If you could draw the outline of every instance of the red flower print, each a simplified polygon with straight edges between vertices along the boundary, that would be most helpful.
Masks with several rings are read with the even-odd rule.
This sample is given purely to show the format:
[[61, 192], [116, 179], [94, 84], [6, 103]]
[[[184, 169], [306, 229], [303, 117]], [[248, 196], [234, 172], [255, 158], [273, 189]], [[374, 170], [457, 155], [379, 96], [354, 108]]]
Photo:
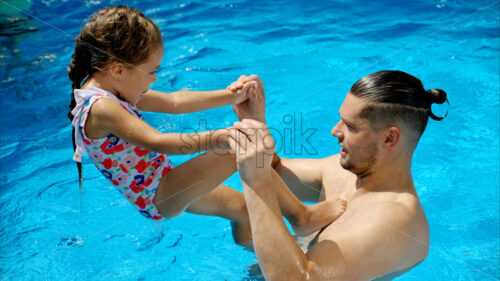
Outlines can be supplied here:
[[151, 165], [151, 163], [149, 161], [147, 162], [143, 160], [142, 160], [140, 161], [139, 161], [135, 167], [135, 168], [138, 172], [139, 173], [143, 173], [145, 169]]
[[152, 166], [156, 168], [158, 168], [165, 160], [165, 156], [163, 155], [159, 155], [161, 156], [156, 157], [153, 162]]
[[108, 155], [112, 153], [113, 153], [113, 149], [112, 149], [108, 147], [111, 147], [111, 145], [109, 141], [110, 140], [106, 140], [100, 147], [102, 152]]
[[83, 139], [84, 143], [88, 145], [92, 144], [90, 143], [92, 142], [86, 139]]
[[117, 145], [113, 147], [113, 152], [119, 152], [124, 150], [124, 148], [123, 144], [119, 144], [121, 145]]
[[119, 182], [118, 181], [113, 179], [113, 180], [110, 181], [115, 185], [119, 185]]
[[129, 173], [128, 169], [122, 164], [119, 165], [120, 168], [122, 168], [120, 169], [126, 173]]
[[134, 148], [134, 152], [135, 152], [137, 156], [141, 157], [149, 153], [150, 151], [148, 150], [144, 150], [137, 146]]
[[144, 191], [144, 187], [142, 185], [136, 186], [135, 181], [135, 179], [130, 186], [131, 190], [135, 193], [138, 193], [142, 191], [143, 189]]
[[102, 162], [103, 166], [107, 169], [111, 169], [109, 168], [114, 167], [118, 164], [117, 160], [112, 160], [109, 158], [106, 159]]
[[100, 147], [102, 152], [108, 155], [113, 153], [122, 151], [124, 150], [124, 146], [122, 144], [118, 145], [113, 145], [108, 141], [110, 140], [106, 140]]
[[111, 154], [115, 152], [119, 152], [124, 150], [124, 148], [123, 144], [118, 144], [120, 140], [121, 139], [112, 134], [111, 134], [109, 135], [108, 135], [107, 139], [100, 147], [102, 152], [103, 152], [106, 154]]
[[133, 182], [129, 186], [133, 192], [137, 193], [143, 190], [144, 188], [143, 184], [144, 182], [144, 176], [142, 175], [136, 175], [134, 178]]
[[146, 205], [144, 198], [140, 197], [138, 197], [135, 203], [142, 209], [144, 209]]
[[153, 216], [152, 219], [157, 220], [161, 219], [163, 217], [159, 216]]
[[166, 166], [165, 168], [164, 166], [162, 173], [162, 177], [166, 175], [165, 174], [171, 170], [171, 166]]
[[149, 177], [144, 184], [144, 186], [149, 186], [152, 182], [152, 178], [150, 177]]

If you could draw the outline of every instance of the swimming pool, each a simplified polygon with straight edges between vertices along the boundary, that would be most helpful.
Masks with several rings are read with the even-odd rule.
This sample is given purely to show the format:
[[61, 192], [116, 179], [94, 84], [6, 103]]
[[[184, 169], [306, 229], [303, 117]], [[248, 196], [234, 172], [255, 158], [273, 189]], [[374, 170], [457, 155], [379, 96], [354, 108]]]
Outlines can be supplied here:
[[[441, 88], [447, 91], [451, 105], [434, 108], [438, 112], [450, 112], [443, 122], [430, 121], [415, 155], [413, 167], [415, 183], [429, 220], [431, 232], [431, 250], [428, 258], [416, 268], [395, 280], [499, 280], [499, 240], [499, 1], [461, 1], [429, 0], [409, 2], [397, 1], [271, 1], [170, 1], [160, 6], [154, 1], [61, 1], [36, 1], [13, 1], [38, 19], [14, 13], [1, 16], [0, 79], [0, 217], [0, 275], [2, 280], [239, 280], [249, 277], [246, 267], [256, 262], [256, 256], [233, 243], [229, 223], [223, 219], [184, 214], [163, 224], [145, 220], [98, 172], [87, 159], [84, 163], [83, 199], [79, 198], [76, 169], [73, 162], [69, 122], [66, 117], [71, 87], [65, 71], [73, 49], [72, 41], [89, 15], [103, 6], [125, 3], [141, 10], [161, 27], [165, 43], [165, 57], [154, 88], [165, 91], [183, 89], [202, 90], [223, 88], [241, 74], [258, 73], [266, 85], [269, 124], [278, 142], [278, 152], [285, 157], [324, 157], [340, 151], [336, 141], [329, 132], [338, 119], [337, 111], [349, 87], [360, 77], [381, 69], [399, 69], [419, 77], [427, 88]], [[163, 132], [176, 132], [201, 127], [218, 128], [231, 125], [235, 118], [230, 107], [186, 115], [145, 114], [146, 121]], [[225, 184], [241, 190], [238, 175], [233, 175]], [[177, 165], [190, 157], [171, 157]]]

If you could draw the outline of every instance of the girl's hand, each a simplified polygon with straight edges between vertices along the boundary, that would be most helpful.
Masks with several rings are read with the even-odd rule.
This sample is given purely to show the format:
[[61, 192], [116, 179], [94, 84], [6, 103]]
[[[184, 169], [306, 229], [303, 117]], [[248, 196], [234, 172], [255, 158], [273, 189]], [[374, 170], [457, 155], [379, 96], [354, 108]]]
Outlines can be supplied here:
[[236, 105], [241, 103], [247, 100], [250, 95], [253, 95], [253, 92], [255, 88], [256, 83], [254, 82], [248, 82], [250, 83], [246, 83], [237, 89], [235, 90], [230, 90], [233, 92], [234, 96], [233, 100], [231, 103], [232, 105]]
[[263, 83], [262, 81], [257, 75], [253, 74], [249, 76], [244, 75], [240, 76], [237, 81], [234, 82], [226, 88], [232, 91], [235, 91], [241, 88], [245, 84], [252, 81], [256, 82], [258, 87], [263, 90]]
[[264, 89], [262, 80], [256, 75], [247, 76], [245, 75], [241, 75], [238, 80], [234, 82], [229, 86], [227, 88], [232, 91], [237, 91], [242, 88], [249, 84], [255, 85], [255, 89], [248, 89], [247, 94], [248, 99], [238, 104], [233, 104], [233, 109], [236, 114], [240, 120], [247, 119], [253, 119], [266, 124], [265, 112], [266, 110]]

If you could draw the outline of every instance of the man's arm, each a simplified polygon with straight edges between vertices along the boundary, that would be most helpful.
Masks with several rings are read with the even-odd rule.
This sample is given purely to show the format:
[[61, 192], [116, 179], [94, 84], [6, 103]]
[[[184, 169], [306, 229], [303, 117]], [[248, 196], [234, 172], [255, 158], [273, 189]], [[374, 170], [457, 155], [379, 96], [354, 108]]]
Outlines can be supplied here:
[[288, 187], [301, 201], [314, 202], [318, 202], [320, 197], [322, 186], [324, 169], [326, 168], [331, 161], [331, 157], [328, 157], [320, 159], [291, 159], [276, 157], [273, 163], [274, 169], [283, 180]]
[[369, 280], [406, 267], [415, 263], [412, 247], [414, 244], [410, 235], [411, 224], [414, 217], [408, 208], [399, 202], [381, 203], [376, 201], [367, 206], [359, 207], [354, 204], [363, 204], [362, 201], [350, 204], [356, 210], [348, 214], [349, 210], [325, 229], [307, 255], [303, 253], [288, 230], [283, 220], [276, 191], [286, 188], [285, 184], [271, 167], [274, 150], [274, 142], [265, 124], [252, 120], [246, 120], [241, 123], [234, 123], [239, 133], [230, 131], [229, 144], [236, 153], [237, 164], [243, 186], [244, 194], [249, 216], [255, 251], [266, 280]]
[[289, 232], [282, 218], [276, 195], [270, 185], [284, 185], [280, 178], [270, 176], [251, 182], [243, 182], [244, 193], [249, 214], [255, 251], [266, 280], [327, 280], [331, 281], [342, 280], [369, 280], [406, 267], [404, 256], [409, 250], [410, 245], [408, 211], [401, 205], [396, 204], [380, 206], [367, 211], [363, 218], [353, 223], [343, 224], [343, 228], [332, 234], [325, 233], [318, 243], [310, 249], [308, 253], [304, 254]]
[[[320, 159], [291, 159], [281, 158], [275, 153], [272, 165], [294, 194], [302, 201], [317, 202], [321, 192], [323, 173], [323, 169], [330, 160], [331, 162], [331, 157]], [[248, 95], [248, 100], [242, 103], [233, 106], [234, 111], [240, 120], [247, 119], [252, 119], [266, 124], [265, 114], [266, 110], [265, 94], [263, 82], [257, 75], [254, 74], [249, 76], [243, 75], [236, 81], [231, 84], [228, 88], [234, 92], [250, 82], [255, 82], [257, 86], [252, 95]]]
[[308, 259], [297, 244], [287, 228], [283, 220], [275, 190], [272, 186], [278, 184], [285, 185], [278, 176], [272, 176], [272, 173], [276, 175], [275, 171], [271, 170], [271, 174], [266, 177], [262, 174], [257, 181], [246, 181], [242, 179], [244, 194], [250, 221], [254, 246], [255, 251], [261, 268], [267, 281], [280, 280], [306, 280]]

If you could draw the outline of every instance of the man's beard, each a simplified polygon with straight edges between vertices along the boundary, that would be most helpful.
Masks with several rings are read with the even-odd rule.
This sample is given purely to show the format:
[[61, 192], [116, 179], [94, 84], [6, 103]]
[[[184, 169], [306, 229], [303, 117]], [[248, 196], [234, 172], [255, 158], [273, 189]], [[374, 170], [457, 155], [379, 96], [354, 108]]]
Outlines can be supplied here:
[[[346, 159], [340, 159], [340, 163], [343, 168], [353, 173], [359, 177], [366, 177], [372, 173], [372, 169], [376, 162], [377, 161], [376, 156], [378, 152], [377, 144], [372, 143], [364, 148], [358, 149], [354, 151], [352, 150], [347, 151]], [[365, 154], [361, 156], [358, 155], [361, 153]]]

